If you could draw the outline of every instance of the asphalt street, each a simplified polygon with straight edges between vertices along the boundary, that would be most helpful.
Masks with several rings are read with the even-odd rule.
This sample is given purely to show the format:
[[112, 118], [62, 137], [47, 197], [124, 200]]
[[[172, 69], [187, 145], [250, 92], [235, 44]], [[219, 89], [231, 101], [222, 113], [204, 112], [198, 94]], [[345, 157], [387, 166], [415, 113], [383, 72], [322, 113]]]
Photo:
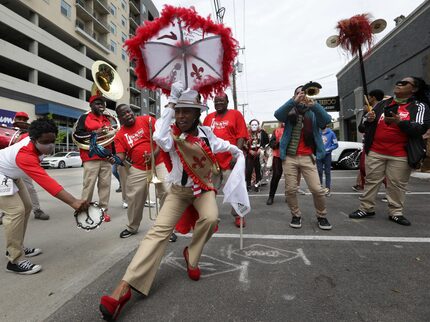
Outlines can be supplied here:
[[[177, 243], [170, 243], [148, 298], [135, 293], [121, 314], [119, 321], [430, 321], [430, 250], [430, 219], [429, 214], [430, 176], [418, 174], [411, 178], [406, 199], [405, 215], [412, 223], [410, 227], [401, 226], [388, 220], [387, 205], [380, 200], [384, 195], [382, 187], [377, 203], [375, 218], [352, 220], [347, 215], [359, 207], [358, 194], [350, 188], [355, 184], [356, 171], [335, 170], [333, 174], [332, 195], [327, 198], [328, 218], [333, 226], [332, 231], [322, 231], [317, 226], [311, 194], [300, 196], [299, 201], [303, 214], [303, 225], [300, 230], [288, 227], [291, 217], [283, 195], [283, 181], [281, 181], [273, 206], [266, 206], [268, 186], [250, 194], [252, 212], [247, 216], [244, 231], [244, 247], [240, 250], [239, 231], [234, 225], [228, 206], [222, 204], [222, 196], [218, 197], [221, 221], [218, 233], [208, 242], [200, 262], [202, 277], [197, 283], [187, 277], [182, 251], [191, 238], [180, 234]], [[53, 198], [39, 188], [42, 207], [52, 218], [45, 222], [30, 218], [25, 246], [43, 248], [43, 254], [31, 260], [44, 267], [40, 273], [30, 276], [22, 276], [0, 271], [1, 294], [0, 321], [101, 321], [98, 309], [100, 296], [111, 292], [121, 278], [140, 241], [151, 224], [146, 210], [140, 233], [127, 239], [120, 239], [119, 234], [126, 222], [126, 212], [121, 207], [121, 195], [114, 192], [118, 184], [112, 181], [110, 214], [112, 221], [91, 232], [86, 232], [75, 227], [72, 209]], [[48, 170], [68, 190], [78, 196], [82, 190], [82, 169]], [[6, 267], [7, 259], [0, 256], [0, 266]], [[0, 240], [0, 248], [5, 248], [3, 235]], [[302, 180], [302, 188], [306, 189], [306, 185]]]

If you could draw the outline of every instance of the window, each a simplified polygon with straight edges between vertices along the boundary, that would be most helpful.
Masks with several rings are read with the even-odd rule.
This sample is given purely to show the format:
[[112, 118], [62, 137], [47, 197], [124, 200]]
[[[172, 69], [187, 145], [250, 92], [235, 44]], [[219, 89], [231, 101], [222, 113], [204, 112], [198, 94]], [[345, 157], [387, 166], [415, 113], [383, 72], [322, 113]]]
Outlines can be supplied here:
[[121, 0], [121, 6], [123, 10], [126, 10], [127, 5], [125, 1], [126, 0]]
[[147, 10], [145, 5], [143, 4], [145, 3], [141, 3], [141, 11], [144, 13], [146, 13]]
[[117, 9], [115, 5], [111, 4], [110, 9], [111, 14], [114, 16], [116, 16], [116, 11]]
[[66, 2], [65, 0], [61, 0], [61, 9], [60, 7], [61, 14], [62, 14], [67, 17], [70, 18], [71, 14], [71, 5]]
[[121, 38], [123, 44], [126, 40], [127, 38], [127, 35], [124, 33], [123, 32]]
[[121, 56], [123, 61], [126, 61], [127, 57], [127, 54], [125, 49], [122, 49], [122, 51]]
[[110, 30], [112, 34], [116, 35], [116, 25], [112, 22], [110, 22]]
[[114, 53], [116, 53], [116, 51], [117, 45], [115, 41], [111, 40], [110, 46], [110, 50]]
[[126, 17], [122, 15], [121, 18], [121, 23], [123, 27], [126, 27], [127, 23], [127, 18]]

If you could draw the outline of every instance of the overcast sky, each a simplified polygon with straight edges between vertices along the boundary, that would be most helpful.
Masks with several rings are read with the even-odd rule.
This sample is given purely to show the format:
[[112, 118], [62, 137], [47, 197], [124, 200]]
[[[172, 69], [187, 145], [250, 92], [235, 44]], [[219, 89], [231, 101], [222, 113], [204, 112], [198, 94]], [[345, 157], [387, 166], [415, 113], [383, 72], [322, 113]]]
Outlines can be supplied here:
[[[377, 42], [396, 26], [393, 19], [401, 15], [407, 16], [421, 4], [423, 0], [308, 0], [219, 0], [220, 7], [225, 7], [224, 24], [232, 29], [234, 37], [239, 41], [240, 47], [246, 48], [237, 56], [240, 63], [244, 64], [242, 73], [238, 74], [237, 81], [238, 104], [245, 104], [245, 119], [248, 121], [255, 117], [261, 121], [274, 120], [273, 112], [289, 99], [297, 85], [313, 80], [323, 85], [319, 97], [337, 96], [337, 84], [336, 75], [347, 63], [351, 58], [338, 48], [332, 49], [326, 46], [325, 41], [330, 36], [336, 34], [335, 26], [339, 20], [349, 18], [356, 14], [369, 13], [375, 19], [383, 18], [387, 21], [387, 28], [375, 38]], [[160, 12], [164, 4], [187, 7], [194, 6], [198, 13], [206, 18], [209, 14], [215, 20], [214, 0], [174, 0], [170, 1], [152, 0]], [[209, 101], [210, 111], [213, 111], [213, 104]], [[232, 108], [231, 90], [228, 91]]]

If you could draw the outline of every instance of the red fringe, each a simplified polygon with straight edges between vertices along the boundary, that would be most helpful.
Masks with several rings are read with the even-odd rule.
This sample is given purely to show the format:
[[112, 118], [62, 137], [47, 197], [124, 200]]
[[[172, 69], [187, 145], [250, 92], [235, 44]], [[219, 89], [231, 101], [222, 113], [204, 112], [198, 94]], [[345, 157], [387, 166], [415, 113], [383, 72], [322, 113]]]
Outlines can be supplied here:
[[[198, 184], [203, 190], [209, 191], [213, 191], [217, 192], [217, 190], [208, 186], [199, 178], [195, 175], [183, 158], [182, 154], [179, 150], [175, 141], [175, 149], [180, 159], [184, 169], [188, 175], [190, 177], [193, 179], [194, 183]], [[202, 147], [206, 154], [210, 158], [213, 163], [217, 162], [215, 156], [210, 149], [203, 140], [199, 138], [192, 135], [187, 135], [185, 140], [193, 144], [197, 144]], [[180, 129], [174, 124], [172, 127], [172, 131], [175, 136], [179, 136], [181, 133]]]
[[339, 21], [336, 28], [339, 30], [339, 43], [342, 48], [353, 55], [355, 55], [361, 47], [362, 45], [366, 44], [369, 49], [373, 42], [374, 38], [368, 14], [360, 14], [354, 16], [350, 18]]
[[[224, 50], [222, 63], [223, 69], [223, 79], [215, 83], [208, 85], [203, 84], [196, 90], [205, 98], [212, 97], [214, 93], [223, 91], [229, 84], [229, 76], [233, 71], [233, 63], [237, 53], [238, 42], [232, 36], [231, 29], [225, 27], [221, 24], [214, 23], [210, 18], [204, 18], [198, 15], [194, 8], [174, 7], [166, 4], [161, 13], [160, 17], [152, 21], [145, 21], [144, 24], [137, 29], [135, 37], [126, 40], [124, 46], [127, 48], [130, 58], [136, 60], [136, 73], [138, 77], [137, 84], [139, 86], [154, 90], [158, 88], [156, 85], [148, 81], [145, 64], [141, 53], [140, 46], [153, 36], [157, 34], [159, 30], [165, 27], [171, 22], [174, 17], [180, 17], [190, 29], [195, 29], [200, 28], [209, 33], [220, 35]], [[168, 96], [170, 92], [170, 85], [169, 89], [161, 88], [162, 92]]]

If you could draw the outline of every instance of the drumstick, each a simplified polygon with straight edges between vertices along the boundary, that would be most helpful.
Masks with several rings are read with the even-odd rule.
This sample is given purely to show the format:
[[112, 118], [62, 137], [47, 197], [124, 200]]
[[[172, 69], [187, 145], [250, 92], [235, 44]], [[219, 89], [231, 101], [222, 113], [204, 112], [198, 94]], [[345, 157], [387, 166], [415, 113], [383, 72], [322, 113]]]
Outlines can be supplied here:
[[371, 112], [372, 111], [372, 107], [369, 103], [368, 99], [366, 95], [364, 95], [365, 102], [367, 106], [368, 110], [368, 112]]

